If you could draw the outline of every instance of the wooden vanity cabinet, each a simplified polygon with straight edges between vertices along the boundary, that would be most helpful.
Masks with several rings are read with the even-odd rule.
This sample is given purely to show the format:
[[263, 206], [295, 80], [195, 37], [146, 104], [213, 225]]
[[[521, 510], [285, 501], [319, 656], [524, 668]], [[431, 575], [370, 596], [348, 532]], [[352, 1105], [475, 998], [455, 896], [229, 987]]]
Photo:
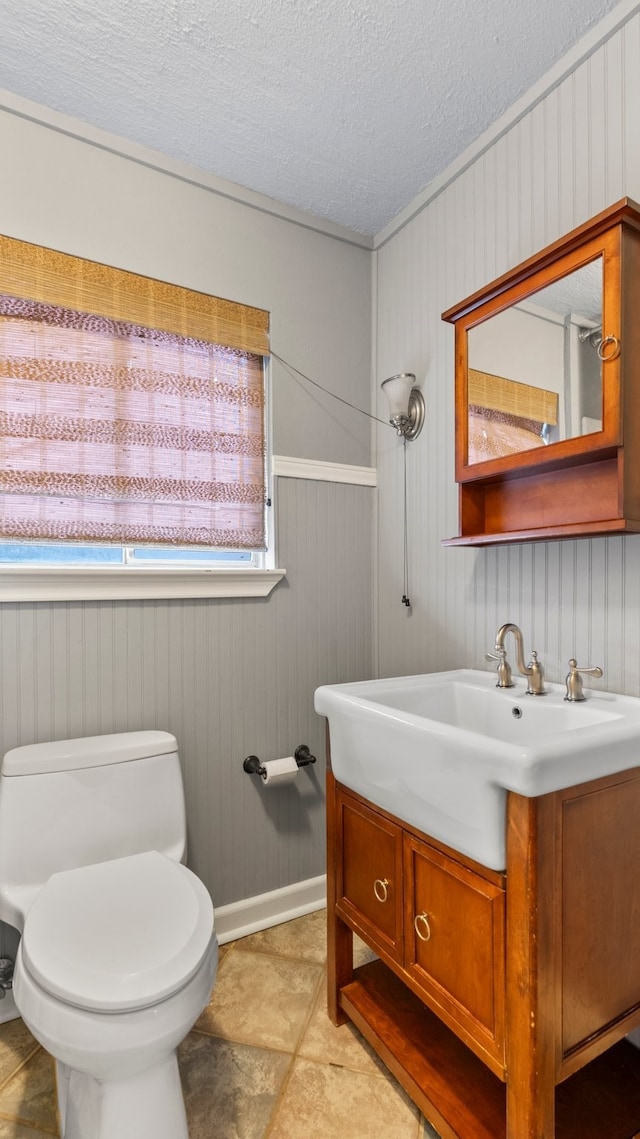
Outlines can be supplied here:
[[504, 891], [501, 874], [482, 874], [450, 856], [340, 787], [336, 792], [339, 844], [336, 867], [337, 883], [336, 911], [365, 941], [402, 976], [406, 983], [498, 1073], [504, 1073], [503, 1028], [504, 998]]
[[[504, 874], [489, 870], [413, 829], [338, 784], [327, 769], [328, 879], [328, 1008], [335, 1024], [351, 1019], [444, 1139], [630, 1139], [640, 1133], [640, 1052], [624, 1039], [640, 1020], [640, 768], [532, 800], [510, 793], [507, 802], [507, 866]], [[353, 969], [354, 931], [378, 954], [378, 960]]]

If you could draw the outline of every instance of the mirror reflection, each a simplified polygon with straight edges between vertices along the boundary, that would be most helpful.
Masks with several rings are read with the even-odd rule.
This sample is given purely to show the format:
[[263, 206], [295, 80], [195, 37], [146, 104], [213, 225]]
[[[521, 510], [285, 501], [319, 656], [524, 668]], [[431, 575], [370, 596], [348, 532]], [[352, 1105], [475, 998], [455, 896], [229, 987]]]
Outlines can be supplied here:
[[468, 330], [468, 464], [478, 463], [602, 430], [602, 363], [599, 354], [602, 337], [603, 258], [598, 258]]

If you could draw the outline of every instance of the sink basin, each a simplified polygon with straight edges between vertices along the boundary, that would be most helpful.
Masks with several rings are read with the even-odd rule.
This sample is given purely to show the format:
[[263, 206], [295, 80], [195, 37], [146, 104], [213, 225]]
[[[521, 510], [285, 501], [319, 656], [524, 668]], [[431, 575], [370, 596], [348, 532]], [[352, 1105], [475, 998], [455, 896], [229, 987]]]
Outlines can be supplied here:
[[544, 697], [526, 696], [526, 682], [520, 678], [513, 689], [497, 689], [495, 674], [478, 670], [463, 670], [320, 687], [315, 694], [315, 709], [329, 719], [332, 767], [336, 780], [402, 820], [493, 869], [505, 869], [506, 792], [510, 790], [531, 798], [640, 765], [640, 699], [604, 692], [589, 691], [583, 703], [564, 702], [565, 685], [548, 684]]

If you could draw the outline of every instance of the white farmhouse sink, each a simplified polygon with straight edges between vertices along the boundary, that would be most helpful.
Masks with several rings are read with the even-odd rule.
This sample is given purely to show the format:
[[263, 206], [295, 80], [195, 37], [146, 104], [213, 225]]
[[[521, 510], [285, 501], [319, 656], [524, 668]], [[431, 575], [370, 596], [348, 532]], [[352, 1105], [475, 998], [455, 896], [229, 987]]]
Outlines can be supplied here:
[[315, 710], [329, 718], [332, 767], [336, 780], [397, 817], [493, 869], [505, 869], [506, 790], [533, 797], [640, 765], [640, 699], [590, 690], [584, 703], [564, 702], [565, 685], [548, 684], [545, 696], [527, 696], [522, 677], [509, 689], [497, 689], [495, 673], [464, 669], [455, 671], [321, 687], [315, 693]]

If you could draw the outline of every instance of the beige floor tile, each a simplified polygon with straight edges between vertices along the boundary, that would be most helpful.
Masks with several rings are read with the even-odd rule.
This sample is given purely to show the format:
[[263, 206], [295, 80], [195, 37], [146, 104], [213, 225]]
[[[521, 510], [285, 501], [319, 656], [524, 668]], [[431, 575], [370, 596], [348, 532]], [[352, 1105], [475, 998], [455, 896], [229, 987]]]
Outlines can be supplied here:
[[39, 1046], [21, 1019], [15, 1019], [0, 1025], [0, 1086], [4, 1083], [16, 1070]]
[[262, 1139], [268, 1126], [291, 1060], [287, 1055], [202, 1035], [192, 1032], [179, 1048], [179, 1061], [191, 1139], [230, 1139]]
[[40, 1049], [0, 1090], [0, 1115], [17, 1119], [27, 1126], [32, 1125], [43, 1130], [49, 1134], [58, 1135], [57, 1128], [53, 1061], [47, 1053]]
[[226, 956], [220, 967], [211, 1000], [195, 1026], [198, 1030], [227, 1039], [260, 1047], [293, 1052], [312, 1007], [323, 970], [320, 965], [246, 952], [237, 948]]
[[243, 938], [233, 944], [239, 948], [272, 955], [310, 961], [322, 964], [326, 959], [326, 910], [323, 909]]
[[51, 1132], [44, 1132], [40, 1129], [36, 1130], [13, 1120], [8, 1120], [0, 1118], [0, 1139], [42, 1139]]
[[268, 1139], [371, 1139], [380, 1135], [387, 1139], [419, 1139], [418, 1111], [395, 1083], [378, 1075], [371, 1076], [328, 1065], [322, 1065], [300, 1058], [295, 1061], [290, 1081], [275, 1116]]
[[[326, 959], [326, 908], [238, 940], [232, 946], [248, 951], [261, 952], [271, 955], [324, 963]], [[354, 965], [357, 967], [372, 960], [378, 956], [354, 933]]]
[[327, 1011], [326, 986], [322, 985], [314, 1010], [299, 1047], [299, 1056], [319, 1062], [336, 1065], [360, 1072], [379, 1075], [387, 1072], [384, 1066], [356, 1028], [350, 1022], [336, 1028], [330, 1020]]

